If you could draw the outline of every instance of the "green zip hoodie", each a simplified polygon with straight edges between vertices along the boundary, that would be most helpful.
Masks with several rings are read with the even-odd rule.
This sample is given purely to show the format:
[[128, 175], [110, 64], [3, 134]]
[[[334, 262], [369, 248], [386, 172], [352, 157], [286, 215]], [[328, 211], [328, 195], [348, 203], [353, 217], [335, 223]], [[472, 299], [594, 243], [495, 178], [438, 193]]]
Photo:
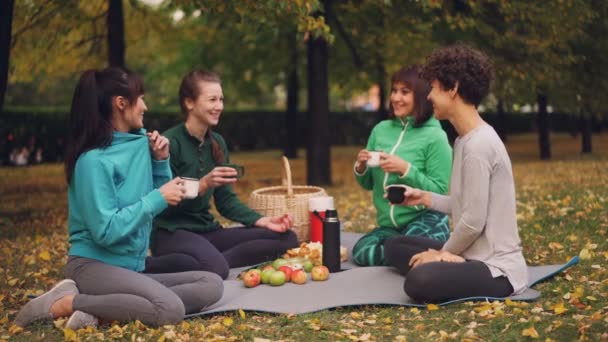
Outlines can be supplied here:
[[372, 129], [366, 149], [372, 151], [379, 151], [398, 156], [410, 164], [409, 168], [404, 176], [394, 173], [386, 173], [379, 167], [372, 168], [368, 167], [361, 175], [355, 171], [355, 176], [358, 182], [364, 189], [372, 190], [373, 202], [377, 211], [377, 224], [381, 227], [401, 228], [406, 226], [426, 209], [419, 207], [411, 207], [398, 205], [392, 206], [384, 196], [384, 187], [393, 184], [404, 184], [416, 188], [441, 194], [447, 194], [449, 181], [451, 175], [452, 151], [445, 133], [436, 119], [432, 117], [420, 126], [415, 127], [413, 118], [409, 116], [404, 120], [397, 118], [380, 122]]

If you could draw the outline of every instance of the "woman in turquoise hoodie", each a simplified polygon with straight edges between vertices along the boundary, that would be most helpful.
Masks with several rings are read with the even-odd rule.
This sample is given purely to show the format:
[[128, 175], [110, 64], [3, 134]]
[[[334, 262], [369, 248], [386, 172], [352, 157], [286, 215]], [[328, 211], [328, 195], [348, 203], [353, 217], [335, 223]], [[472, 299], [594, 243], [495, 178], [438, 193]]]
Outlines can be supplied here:
[[[353, 248], [353, 261], [362, 266], [385, 265], [383, 242], [388, 238], [397, 235], [420, 236], [427, 237], [441, 241], [446, 241], [450, 233], [447, 215], [420, 207], [393, 206], [386, 197], [386, 187], [395, 184], [405, 185], [443, 194], [447, 192], [451, 173], [452, 151], [445, 133], [438, 122], [432, 115], [432, 106], [426, 97], [430, 90], [430, 83], [418, 77], [421, 67], [415, 65], [408, 68], [403, 68], [394, 74], [391, 81], [390, 110], [391, 118], [381, 122], [374, 127], [369, 138], [367, 147], [359, 152], [354, 170], [357, 181], [364, 189], [372, 191], [373, 202], [377, 212], [377, 222], [379, 227], [362, 237]], [[381, 152], [379, 167], [367, 166], [371, 151]]]
[[177, 205], [184, 197], [185, 188], [181, 179], [172, 177], [169, 162], [169, 140], [156, 132], [146, 133], [143, 127], [143, 117], [146, 106], [143, 100], [143, 83], [137, 75], [119, 68], [108, 68], [100, 71], [90, 70], [82, 74], [75, 91], [71, 108], [65, 166], [68, 189], [69, 215], [69, 256], [65, 271], [67, 277], [50, 291], [26, 304], [16, 317], [15, 324], [25, 326], [33, 321], [68, 316], [67, 327], [75, 330], [90, 325], [96, 325], [99, 319], [106, 321], [138, 321], [154, 326], [179, 323], [187, 313], [197, 312], [220, 299], [223, 291], [222, 281], [217, 275], [207, 272], [190, 272], [166, 274], [142, 274], [145, 264], [153, 218], [169, 205]]

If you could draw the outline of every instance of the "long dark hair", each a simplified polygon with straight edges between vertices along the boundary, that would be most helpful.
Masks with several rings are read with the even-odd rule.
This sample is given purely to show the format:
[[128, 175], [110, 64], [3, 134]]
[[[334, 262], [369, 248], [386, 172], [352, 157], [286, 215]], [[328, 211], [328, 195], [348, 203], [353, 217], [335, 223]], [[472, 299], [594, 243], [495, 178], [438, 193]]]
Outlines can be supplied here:
[[81, 154], [96, 148], [109, 146], [112, 140], [112, 101], [115, 96], [123, 96], [129, 101], [129, 105], [135, 104], [138, 97], [144, 94], [143, 81], [138, 75], [128, 70], [114, 67], [110, 67], [99, 71], [91, 69], [84, 72], [77, 83], [72, 101], [68, 125], [67, 144], [64, 163], [66, 178], [68, 185], [72, 178], [76, 162]]
[[[414, 106], [413, 113], [415, 124], [415, 126], [423, 125], [432, 115], [432, 104], [426, 99], [431, 89], [429, 81], [422, 78], [419, 75], [422, 70], [422, 67], [418, 65], [413, 65], [411, 66], [402, 68], [392, 75], [391, 82], [391, 87], [396, 83], [402, 83], [412, 91], [414, 95]], [[394, 110], [390, 104], [389, 117], [394, 118]]]
[[[193, 70], [184, 76], [179, 88], [179, 102], [183, 114], [187, 115], [188, 111], [186, 104], [186, 98], [195, 101], [201, 93], [200, 84], [202, 82], [216, 83], [221, 84], [220, 76], [213, 72], [204, 70]], [[212, 156], [216, 164], [223, 164], [225, 160], [224, 152], [218, 142], [214, 139], [211, 131], [211, 127], [208, 127], [208, 136], [211, 142]]]

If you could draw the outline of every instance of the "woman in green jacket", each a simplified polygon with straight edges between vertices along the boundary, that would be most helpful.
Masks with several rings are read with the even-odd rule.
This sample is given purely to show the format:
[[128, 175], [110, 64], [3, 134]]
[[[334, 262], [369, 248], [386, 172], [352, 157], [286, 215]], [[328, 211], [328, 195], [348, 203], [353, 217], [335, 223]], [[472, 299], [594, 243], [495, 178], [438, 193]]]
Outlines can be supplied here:
[[[386, 197], [386, 187], [395, 184], [405, 185], [443, 194], [447, 192], [451, 173], [452, 151], [445, 133], [432, 113], [433, 109], [426, 97], [431, 89], [429, 83], [419, 77], [420, 67], [415, 65], [408, 68], [402, 68], [392, 76], [392, 85], [390, 99], [390, 118], [381, 122], [374, 127], [369, 138], [366, 148], [359, 152], [354, 169], [355, 176], [358, 182], [364, 189], [372, 191], [373, 202], [377, 212], [377, 228], [362, 237], [353, 248], [353, 258], [355, 263], [364, 266], [372, 266], [385, 265], [383, 241], [396, 235], [422, 236], [445, 242], [449, 236], [448, 216], [422, 207], [393, 206]], [[379, 167], [367, 166], [371, 151], [380, 151]]]

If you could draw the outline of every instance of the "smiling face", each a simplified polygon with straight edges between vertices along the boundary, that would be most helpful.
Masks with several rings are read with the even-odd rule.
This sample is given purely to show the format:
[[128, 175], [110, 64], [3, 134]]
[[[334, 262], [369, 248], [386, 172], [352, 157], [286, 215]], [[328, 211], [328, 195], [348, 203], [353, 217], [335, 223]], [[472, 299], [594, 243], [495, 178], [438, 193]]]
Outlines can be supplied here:
[[124, 111], [124, 121], [130, 130], [136, 129], [140, 129], [144, 127], [143, 121], [144, 113], [147, 109], [147, 107], [144, 101], [144, 95], [139, 95], [134, 104], [127, 106]]
[[391, 106], [392, 106], [394, 115], [399, 118], [403, 118], [407, 116], [412, 114], [414, 109], [414, 92], [407, 86], [401, 82], [397, 82], [392, 85], [390, 97]]
[[443, 120], [448, 119], [450, 115], [450, 111], [454, 104], [454, 100], [453, 95], [454, 90], [444, 90], [441, 84], [438, 80], [433, 80], [431, 83], [431, 90], [427, 98], [432, 104], [435, 117], [439, 120]]
[[193, 116], [203, 124], [207, 126], [215, 126], [219, 123], [219, 119], [224, 107], [223, 103], [224, 99], [221, 85], [219, 83], [213, 82], [202, 81], [198, 83], [199, 91], [199, 96], [194, 100], [190, 99], [186, 99], [185, 103], [189, 116]]

